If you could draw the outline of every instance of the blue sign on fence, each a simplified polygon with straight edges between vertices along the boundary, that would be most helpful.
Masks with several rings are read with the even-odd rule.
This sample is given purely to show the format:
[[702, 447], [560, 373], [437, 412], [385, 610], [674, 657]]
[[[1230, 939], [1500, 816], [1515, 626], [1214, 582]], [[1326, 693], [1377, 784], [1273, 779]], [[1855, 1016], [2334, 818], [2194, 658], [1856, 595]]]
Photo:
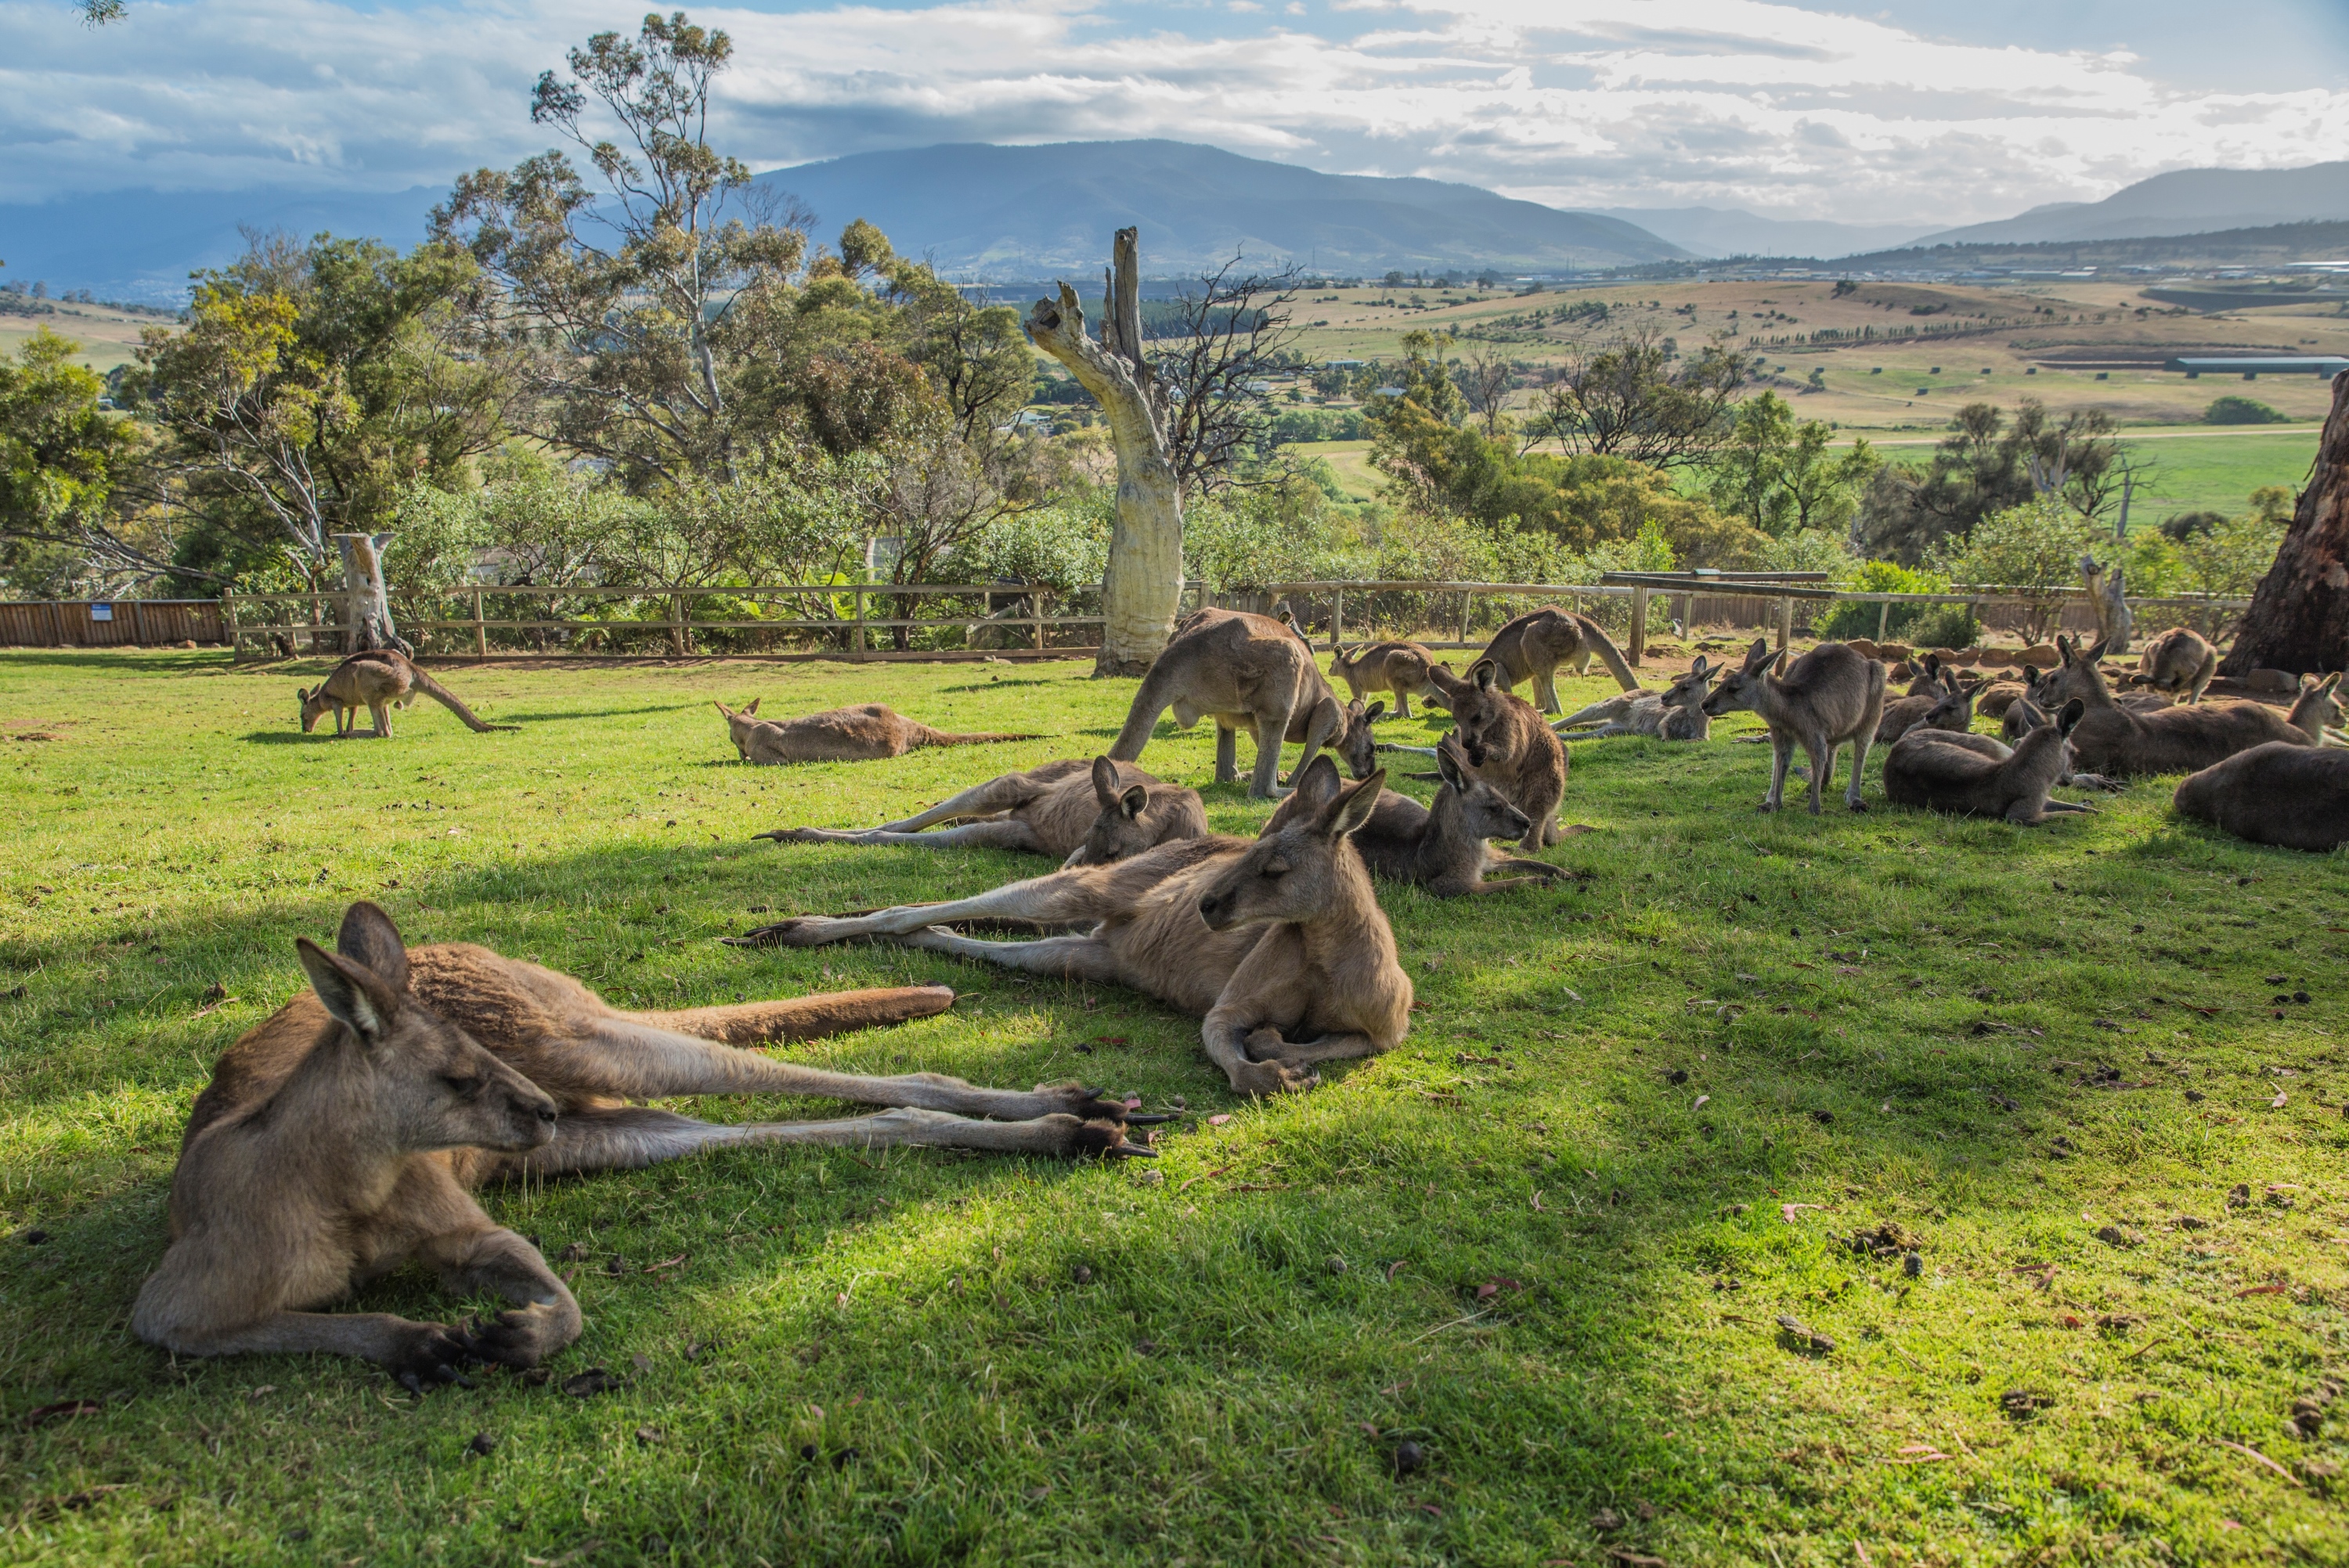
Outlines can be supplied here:
[[93, 603], [90, 607], [91, 619], [95, 622], [111, 622], [113, 618], [113, 605], [107, 603]]

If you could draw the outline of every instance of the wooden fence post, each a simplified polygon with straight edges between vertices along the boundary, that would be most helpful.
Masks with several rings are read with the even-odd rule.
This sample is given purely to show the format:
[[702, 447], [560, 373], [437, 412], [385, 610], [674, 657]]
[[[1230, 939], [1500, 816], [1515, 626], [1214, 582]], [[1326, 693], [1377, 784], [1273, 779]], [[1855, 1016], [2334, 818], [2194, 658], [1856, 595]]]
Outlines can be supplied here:
[[478, 585], [471, 591], [471, 624], [476, 657], [486, 657], [486, 630], [484, 621], [483, 593]]
[[1330, 647], [1333, 652], [1340, 648], [1343, 634], [1344, 591], [1341, 586], [1336, 590], [1333, 596], [1333, 610], [1330, 640]]
[[233, 591], [225, 588], [221, 593], [219, 602], [223, 634], [230, 647], [233, 663], [243, 657], [241, 640], [235, 611]]
[[1031, 593], [1031, 611], [1033, 617], [1033, 648], [1040, 653], [1046, 646], [1045, 614], [1050, 588], [1040, 586]]
[[851, 647], [852, 659], [862, 663], [866, 655], [866, 635], [864, 590], [861, 586], [854, 591], [854, 623]]
[[1887, 638], [1889, 628], [1889, 615], [1890, 601], [1887, 599], [1879, 602], [1879, 618], [1875, 640], [1880, 644]]
[[1650, 589], [1645, 584], [1634, 585], [1631, 601], [1631, 618], [1627, 662], [1636, 667], [1642, 662], [1645, 651]]
[[682, 656], [688, 652], [684, 622], [684, 594], [673, 592], [669, 596], [671, 603], [670, 626], [673, 650], [676, 655]]
[[1790, 596], [1780, 596], [1777, 605], [1776, 648], [1783, 651], [1789, 646], [1792, 634], [1794, 601]]
[[149, 643], [142, 602], [134, 599], [130, 602], [134, 642], [142, 647]]
[[1464, 588], [1462, 592], [1462, 603], [1458, 632], [1456, 640], [1463, 645], [1467, 644], [1473, 596], [1471, 591]]

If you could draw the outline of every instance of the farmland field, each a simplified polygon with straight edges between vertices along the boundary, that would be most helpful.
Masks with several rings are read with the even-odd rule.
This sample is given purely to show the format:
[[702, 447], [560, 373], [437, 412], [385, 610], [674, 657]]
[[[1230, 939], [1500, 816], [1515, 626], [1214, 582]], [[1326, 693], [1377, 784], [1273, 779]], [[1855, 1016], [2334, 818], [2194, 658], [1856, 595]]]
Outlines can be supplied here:
[[[1276, 1103], [1237, 1100], [1203, 1057], [1195, 1023], [1120, 989], [1025, 977], [886, 947], [742, 951], [715, 940], [778, 913], [950, 896], [1042, 869], [1033, 858], [747, 842], [772, 825], [883, 821], [990, 772], [1104, 746], [1133, 688], [1068, 664], [444, 668], [443, 679], [510, 734], [475, 735], [426, 704], [380, 743], [296, 733], [293, 666], [236, 670], [212, 653], [0, 655], [0, 1427], [9, 1491], [0, 1559], [53, 1563], [1067, 1562], [1578, 1564], [2349, 1562], [2340, 1467], [2349, 1457], [2349, 1206], [2344, 860], [2250, 848], [2171, 820], [2158, 779], [2039, 831], [1899, 811], [1757, 816], [1766, 748], [1608, 741], [1576, 748], [1557, 889], [1454, 904], [1381, 889], [1423, 1010], [1403, 1047]], [[128, 1307], [164, 1244], [164, 1200], [181, 1121], [214, 1057], [301, 985], [292, 938], [325, 939], [355, 897], [382, 902], [413, 943], [470, 939], [579, 974], [618, 1002], [667, 1006], [926, 979], [963, 994], [939, 1018], [792, 1050], [860, 1071], [927, 1068], [1000, 1085], [1077, 1078], [1188, 1109], [1148, 1168], [915, 1152], [755, 1150], [485, 1195], [492, 1214], [572, 1261], [588, 1326], [543, 1387], [502, 1372], [416, 1400], [367, 1366], [318, 1357], [175, 1360], [129, 1336]], [[1050, 739], [792, 769], [739, 767], [709, 700], [761, 696], [770, 715], [873, 698], [947, 727], [1039, 730]], [[412, 1273], [366, 1290], [357, 1307], [447, 1318], [464, 1307]], [[1210, 735], [1162, 728], [1143, 764], [1176, 782], [1210, 777]], [[1252, 832], [1266, 808], [1211, 788], [1215, 826]], [[722, 1120], [825, 1109], [739, 1099], [690, 1107]], [[616, 1386], [573, 1398], [560, 1382], [599, 1366]]]

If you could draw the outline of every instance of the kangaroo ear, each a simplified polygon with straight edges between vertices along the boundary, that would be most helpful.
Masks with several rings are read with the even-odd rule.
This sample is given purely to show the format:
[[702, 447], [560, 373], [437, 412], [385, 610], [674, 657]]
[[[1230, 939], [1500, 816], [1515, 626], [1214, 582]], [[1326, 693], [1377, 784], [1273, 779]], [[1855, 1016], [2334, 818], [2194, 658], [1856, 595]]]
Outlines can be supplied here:
[[1441, 781], [1455, 790], [1464, 794], [1469, 786], [1462, 774], [1459, 755], [1450, 744], [1439, 744], [1437, 750], [1437, 770]]
[[1103, 754], [1095, 758], [1092, 763], [1091, 777], [1099, 804], [1105, 810], [1117, 800], [1120, 791], [1120, 779], [1115, 763]]
[[1352, 787], [1322, 810], [1316, 827], [1325, 836], [1335, 838], [1350, 835], [1361, 828], [1370, 818], [1378, 802], [1387, 773], [1381, 769]]
[[725, 717], [730, 720], [735, 716], [735, 712], [728, 707], [722, 701], [712, 698], [713, 706]]
[[1747, 652], [1744, 665], [1744, 672], [1750, 674], [1761, 668], [1767, 659], [1769, 651], [1766, 638], [1757, 637]]
[[1480, 689], [1489, 692], [1496, 688], [1498, 682], [1497, 665], [1490, 659], [1478, 661], [1470, 673], [1472, 681]]
[[296, 938], [297, 955], [327, 1012], [370, 1046], [378, 1043], [395, 1020], [399, 997], [374, 971], [336, 954], [330, 954], [305, 938]]
[[1692, 665], [1690, 673], [1692, 677], [1702, 679], [1710, 674], [1711, 666], [1705, 655], [1699, 655]]
[[1929, 652], [1924, 658], [1925, 674], [1930, 677], [1938, 679], [1941, 667], [1941, 662], [1937, 652]]
[[2057, 717], [2056, 723], [2059, 732], [2067, 738], [2082, 720], [2085, 711], [2085, 704], [2077, 697], [2067, 702]]
[[1774, 674], [1783, 670], [1784, 666], [1794, 656], [1791, 649], [1780, 650], [1774, 657], [1767, 661], [1767, 668]]
[[1319, 754], [1292, 784], [1294, 795], [1302, 798], [1302, 810], [1320, 810], [1337, 797], [1341, 788], [1341, 782], [1336, 763], [1330, 754], [1325, 751]]
[[2101, 660], [2106, 655], [2106, 642], [2102, 639], [2081, 655], [2082, 662], [2092, 665]]
[[1365, 724], [1374, 723], [1386, 713], [1386, 704], [1382, 698], [1372, 702], [1364, 709], [1361, 717]]
[[2337, 690], [2343, 680], [2344, 672], [2334, 672], [2326, 677], [2317, 687], [2319, 692], [2329, 695]]
[[348, 908], [337, 934], [336, 950], [339, 954], [369, 969], [395, 990], [404, 990], [409, 984], [409, 964], [403, 940], [388, 914], [373, 902], [360, 901]]
[[756, 716], [759, 710], [762, 698], [753, 698], [742, 710], [746, 715]]
[[1137, 784], [1128, 788], [1119, 799], [1119, 808], [1124, 816], [1130, 820], [1139, 818], [1148, 805], [1148, 791], [1145, 786]]

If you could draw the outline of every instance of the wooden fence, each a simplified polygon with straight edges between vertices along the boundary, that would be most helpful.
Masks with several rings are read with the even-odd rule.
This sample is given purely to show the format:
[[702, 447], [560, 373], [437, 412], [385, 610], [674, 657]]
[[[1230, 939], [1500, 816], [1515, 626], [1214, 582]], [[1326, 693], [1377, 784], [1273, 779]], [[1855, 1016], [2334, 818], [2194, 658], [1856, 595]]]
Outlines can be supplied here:
[[0, 646], [57, 647], [216, 644], [226, 642], [221, 603], [213, 600], [133, 600], [126, 601], [0, 601]]

